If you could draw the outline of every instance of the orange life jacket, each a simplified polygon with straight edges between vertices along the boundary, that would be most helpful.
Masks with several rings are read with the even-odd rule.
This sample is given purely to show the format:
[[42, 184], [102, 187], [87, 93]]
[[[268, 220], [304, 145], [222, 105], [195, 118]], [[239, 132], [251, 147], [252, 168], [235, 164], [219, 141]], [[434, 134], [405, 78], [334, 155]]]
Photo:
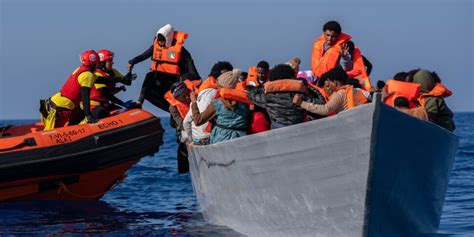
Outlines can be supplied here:
[[210, 76], [204, 81], [203, 81], [199, 87], [198, 91], [196, 92], [197, 94], [202, 91], [206, 89], [213, 88], [213, 89], [217, 89], [217, 82], [215, 78], [211, 76]]
[[419, 84], [393, 80], [388, 80], [386, 83], [386, 87], [387, 93], [390, 95], [385, 98], [384, 103], [385, 103], [393, 107], [395, 107], [394, 102], [397, 97], [405, 97], [409, 102], [409, 108], [415, 108], [416, 106], [415, 102], [419, 96], [419, 92], [421, 87]]
[[[169, 104], [174, 106], [177, 108], [178, 112], [183, 119], [184, 119], [190, 108], [190, 105], [182, 102], [178, 100], [172, 95], [172, 91], [170, 90], [166, 93], [165, 93], [164, 97], [168, 102]], [[183, 81], [183, 82], [190, 91], [199, 86], [201, 82], [200, 80], [192, 80], [194, 81], [188, 80]]]
[[78, 76], [82, 73], [88, 71], [93, 72], [93, 70], [89, 67], [85, 66], [81, 66], [77, 68], [76, 68], [72, 74], [70, 75], [68, 79], [63, 86], [60, 91], [62, 96], [67, 98], [71, 100], [75, 105], [79, 105], [79, 104], [81, 100], [81, 86], [78, 81]]
[[424, 106], [425, 102], [425, 99], [428, 97], [444, 97], [442, 98], [448, 97], [452, 95], [452, 91], [451, 91], [445, 87], [442, 83], [437, 83], [433, 89], [428, 93], [421, 94], [418, 99], [420, 105]]
[[253, 102], [247, 98], [247, 94], [245, 91], [236, 89], [225, 88], [221, 88], [218, 92], [215, 97], [216, 99], [221, 97], [228, 100], [236, 101], [244, 103], [251, 105], [253, 104]]
[[301, 93], [305, 92], [305, 87], [303, 82], [298, 80], [288, 79], [281, 79], [283, 80], [271, 81], [264, 84], [264, 88], [265, 94], [277, 92], [301, 92]]
[[246, 81], [246, 85], [249, 85], [257, 87], [261, 85], [261, 84], [258, 80], [258, 75], [257, 68], [253, 66], [250, 66], [248, 70], [248, 75]]
[[319, 91], [323, 97], [323, 100], [324, 98], [325, 102], [328, 102], [329, 101], [329, 97], [327, 95], [325, 90], [324, 89], [312, 84], [307, 84], [311, 87]]
[[153, 51], [151, 69], [153, 71], [158, 71], [169, 74], [180, 75], [179, 61], [180, 61], [183, 45], [185, 40], [188, 36], [188, 33], [183, 32], [179, 32], [175, 31], [173, 37], [176, 41], [175, 45], [166, 48], [162, 48], [158, 43], [158, 39], [155, 39], [153, 47]]
[[243, 82], [238, 82], [236, 85], [235, 89], [237, 90], [244, 91], [246, 90], [246, 85], [247, 85], [246, 81], [241, 81]]
[[342, 90], [344, 90], [346, 95], [348, 109], [350, 109], [359, 105], [367, 103], [368, 101], [367, 97], [359, 90], [349, 85], [345, 85], [338, 88], [337, 91]]
[[349, 34], [341, 33], [338, 38], [335, 44], [330, 47], [325, 53], [324, 50], [324, 46], [325, 38], [323, 33], [314, 43], [312, 50], [312, 54], [311, 69], [316, 77], [320, 79], [321, 75], [337, 66], [340, 56], [341, 45], [347, 42], [352, 38]]
[[367, 74], [360, 49], [356, 46], [352, 55], [353, 65], [353, 69], [349, 71], [347, 71], [348, 76], [352, 78], [358, 79], [361, 85], [362, 89], [367, 90], [365, 91], [370, 91], [371, 85], [369, 76]]

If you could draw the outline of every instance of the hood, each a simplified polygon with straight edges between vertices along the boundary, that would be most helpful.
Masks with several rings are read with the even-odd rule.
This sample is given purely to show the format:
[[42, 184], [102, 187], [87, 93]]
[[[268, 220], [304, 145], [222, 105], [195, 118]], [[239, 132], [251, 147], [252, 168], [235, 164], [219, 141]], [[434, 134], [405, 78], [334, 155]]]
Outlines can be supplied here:
[[413, 77], [413, 82], [421, 85], [421, 91], [427, 93], [425, 92], [430, 92], [435, 86], [435, 81], [430, 72], [425, 70], [419, 70]]
[[165, 47], [169, 47], [173, 44], [172, 43], [174, 36], [174, 29], [172, 25], [168, 24], [167, 24], [161, 28], [157, 31], [156, 36], [159, 34], [163, 35], [166, 39]]

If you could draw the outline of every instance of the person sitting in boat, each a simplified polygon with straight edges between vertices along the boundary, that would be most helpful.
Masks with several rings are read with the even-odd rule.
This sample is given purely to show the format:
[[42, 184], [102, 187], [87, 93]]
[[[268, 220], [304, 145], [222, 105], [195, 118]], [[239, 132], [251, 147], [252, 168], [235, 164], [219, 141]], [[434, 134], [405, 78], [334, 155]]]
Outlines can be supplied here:
[[358, 90], [347, 84], [347, 75], [344, 69], [340, 67], [336, 67], [324, 74], [321, 77], [325, 82], [324, 90], [329, 97], [329, 101], [325, 105], [310, 103], [312, 102], [303, 101], [301, 94], [296, 94], [293, 98], [293, 103], [309, 112], [321, 115], [327, 115], [336, 114], [340, 112], [368, 102], [367, 96], [363, 94], [361, 90]]
[[[269, 82], [265, 83], [263, 87], [249, 88], [247, 96], [255, 105], [263, 108], [267, 111], [271, 121], [271, 128], [278, 128], [305, 122], [306, 114], [303, 108], [293, 105], [292, 100], [293, 96], [298, 93], [300, 94], [305, 92], [306, 88], [303, 80], [297, 80], [295, 77], [295, 71], [291, 66], [284, 64], [279, 64], [270, 70], [269, 78]], [[320, 103], [324, 103], [322, 99]]]
[[[200, 112], [200, 111], [197, 105], [196, 93], [191, 93], [191, 105], [193, 121], [197, 126], [201, 125], [211, 120], [212, 120], [213, 126], [210, 138], [210, 144], [212, 144], [228, 140], [247, 135], [247, 127], [249, 108], [248, 104], [235, 100], [231, 100], [227, 99], [222, 96], [212, 101], [204, 111]], [[237, 68], [233, 70], [222, 74], [217, 79], [217, 85], [219, 90], [228, 88], [229, 89], [234, 89], [238, 83], [238, 79], [241, 73]]]
[[259, 86], [263, 86], [264, 83], [268, 81], [269, 71], [269, 63], [263, 60], [258, 62], [256, 67], [254, 66], [250, 66], [248, 72], [247, 80], [246, 81], [248, 86], [258, 87]]
[[[347, 53], [349, 48], [346, 44], [351, 38], [351, 36], [347, 34], [343, 33], [340, 24], [336, 21], [328, 21], [323, 27], [323, 34], [313, 43], [312, 52], [311, 70], [312, 70], [314, 75], [319, 78], [325, 73], [339, 65], [347, 70], [352, 70], [352, 60], [350, 60], [350, 54]], [[340, 54], [346, 52], [343, 56]]]
[[[116, 83], [119, 82], [125, 85], [131, 85], [131, 81], [135, 79], [136, 75], [129, 73], [124, 77], [117, 69], [113, 68], [114, 60], [114, 54], [111, 50], [103, 49], [98, 51], [100, 62], [98, 67], [95, 72], [97, 79], [95, 82], [93, 87], [91, 87], [90, 98], [91, 111], [92, 115], [95, 119], [101, 119], [109, 116], [111, 111], [119, 109], [118, 105], [128, 108], [136, 106], [133, 102], [124, 102], [116, 97], [115, 94], [122, 90], [126, 90], [124, 86], [120, 87], [121, 88], [116, 87]], [[83, 106], [81, 102], [81, 109]]]
[[434, 123], [453, 132], [455, 128], [455, 124], [453, 120], [453, 112], [450, 110], [445, 101], [444, 98], [449, 96], [453, 93], [445, 87], [441, 82], [437, 74], [433, 77], [433, 73], [425, 70], [419, 70], [413, 77], [413, 82], [421, 85], [420, 96], [418, 100], [421, 106], [425, 108], [428, 114], [429, 119]]
[[418, 118], [422, 120], [429, 121], [428, 115], [424, 107], [420, 106], [420, 107], [411, 108], [410, 110], [409, 105], [409, 101], [406, 97], [400, 96], [394, 100], [394, 105], [396, 109], [411, 116]]
[[[367, 70], [372, 69], [372, 65], [362, 54], [359, 48], [355, 46], [354, 41], [347, 41], [347, 51], [344, 49], [341, 56], [345, 59], [344, 54], [348, 53], [349, 60], [352, 60], [352, 69], [346, 69], [346, 73], [348, 74], [348, 77], [356, 79], [360, 84], [360, 88], [365, 89], [363, 90], [369, 91], [372, 86], [370, 82], [369, 74]], [[371, 66], [366, 68], [366, 63]]]
[[99, 56], [94, 50], [90, 50], [83, 52], [80, 56], [80, 60], [82, 65], [75, 69], [58, 93], [54, 94], [50, 99], [42, 101], [40, 110], [41, 114], [41, 120], [44, 126], [44, 131], [65, 126], [74, 119], [81, 113], [81, 109], [79, 109], [79, 105], [82, 101], [84, 114], [87, 122], [90, 123], [96, 123], [97, 119], [92, 116], [90, 106], [90, 91], [97, 77], [94, 73], [100, 61]]
[[200, 77], [190, 53], [183, 46], [184, 42], [188, 36], [188, 33], [175, 31], [171, 25], [167, 24], [158, 30], [154, 39], [153, 45], [148, 48], [145, 52], [130, 60], [129, 59], [128, 70], [131, 71], [135, 64], [139, 63], [151, 57], [151, 71], [145, 75], [145, 79], [143, 83], [138, 101], [139, 105], [143, 104], [145, 99], [161, 109], [168, 112], [169, 104], [164, 98], [164, 94], [169, 91], [171, 85], [179, 80], [179, 75], [187, 73], [191, 73]]
[[295, 72], [294, 77], [296, 78], [299, 72], [300, 67], [299, 67], [301, 63], [301, 59], [297, 57], [294, 58], [286, 62], [285, 64], [290, 66]]
[[[197, 90], [194, 90], [194, 93], [198, 96], [196, 97], [197, 103], [196, 101], [199, 110], [203, 112], [214, 99], [216, 95], [217, 89], [217, 84], [216, 79], [223, 73], [234, 70], [232, 64], [226, 61], [219, 61], [212, 66], [211, 70], [207, 79], [203, 81]], [[188, 140], [187, 143], [192, 143], [198, 145], [208, 145], [210, 141], [209, 140], [212, 127], [210, 122], [207, 122], [201, 125], [197, 126], [193, 121], [192, 110], [189, 110], [185, 117], [183, 121], [183, 127], [185, 135], [184, 137]]]

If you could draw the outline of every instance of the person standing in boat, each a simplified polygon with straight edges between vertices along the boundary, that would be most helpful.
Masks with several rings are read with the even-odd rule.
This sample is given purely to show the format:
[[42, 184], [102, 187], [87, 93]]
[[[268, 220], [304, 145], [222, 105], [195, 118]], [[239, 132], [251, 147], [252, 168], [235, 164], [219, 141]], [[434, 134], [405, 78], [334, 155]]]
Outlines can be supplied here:
[[[318, 79], [325, 73], [339, 65], [347, 71], [352, 70], [353, 66], [351, 56], [348, 52], [349, 49], [347, 43], [351, 39], [350, 35], [343, 33], [340, 24], [336, 21], [328, 21], [323, 27], [323, 34], [319, 38], [314, 41], [312, 49], [312, 54], [311, 69], [316, 78]], [[317, 84], [322, 87], [322, 84]]]
[[97, 119], [92, 116], [90, 106], [90, 91], [97, 77], [94, 73], [100, 61], [99, 56], [94, 50], [89, 50], [84, 52], [80, 56], [80, 60], [82, 65], [75, 69], [58, 93], [54, 94], [50, 99], [42, 101], [40, 110], [41, 114], [41, 120], [44, 126], [44, 131], [60, 127], [64, 127], [71, 121], [81, 114], [81, 110], [78, 105], [82, 102], [85, 118], [88, 123], [96, 123]]
[[447, 105], [444, 98], [452, 95], [452, 92], [445, 87], [441, 82], [437, 74], [433, 78], [433, 73], [425, 70], [420, 70], [414, 74], [413, 79], [413, 83], [421, 84], [420, 95], [418, 100], [421, 106], [425, 108], [428, 114], [430, 121], [450, 131], [455, 131], [455, 124], [453, 120], [454, 114]]
[[[130, 102], [124, 102], [116, 97], [115, 94], [122, 90], [126, 90], [123, 85], [121, 89], [116, 87], [116, 83], [119, 82], [125, 85], [131, 85], [131, 81], [137, 77], [129, 73], [124, 77], [117, 69], [113, 68], [114, 60], [114, 54], [111, 50], [103, 49], [98, 51], [100, 62], [98, 67], [95, 72], [98, 78], [91, 89], [90, 96], [91, 113], [95, 119], [99, 119], [107, 117], [110, 115], [110, 111], [120, 108], [114, 104], [116, 104], [128, 108], [132, 108], [135, 104]], [[80, 107], [83, 108], [82, 102]]]
[[[200, 111], [197, 105], [196, 93], [191, 93], [191, 105], [193, 121], [197, 126], [201, 125], [211, 120], [212, 120], [213, 126], [210, 138], [210, 144], [212, 144], [228, 140], [247, 135], [247, 127], [249, 110], [249, 106], [243, 102], [225, 99], [226, 98], [221, 97], [212, 101], [204, 111], [200, 112]], [[217, 83], [218, 89], [225, 88], [234, 89], [239, 81], [239, 77], [241, 73], [237, 68], [233, 70], [222, 74], [217, 79]]]
[[189, 33], [175, 31], [171, 25], [167, 24], [158, 30], [154, 39], [153, 45], [140, 55], [130, 60], [129, 59], [128, 70], [131, 71], [135, 64], [139, 63], [151, 57], [151, 71], [145, 77], [138, 101], [139, 106], [143, 104], [145, 99], [161, 109], [168, 112], [169, 108], [169, 103], [164, 99], [164, 95], [170, 88], [172, 84], [178, 81], [180, 75], [187, 73], [192, 73], [200, 78], [190, 53], [186, 49], [183, 45]]
[[310, 102], [304, 101], [301, 94], [296, 94], [293, 98], [293, 103], [309, 112], [321, 115], [329, 115], [336, 114], [340, 112], [368, 102], [367, 97], [363, 94], [361, 90], [358, 90], [347, 84], [347, 75], [344, 69], [340, 67], [337, 67], [325, 73], [321, 77], [325, 83], [324, 88], [325, 92], [329, 97], [329, 101], [325, 104], [315, 104]]

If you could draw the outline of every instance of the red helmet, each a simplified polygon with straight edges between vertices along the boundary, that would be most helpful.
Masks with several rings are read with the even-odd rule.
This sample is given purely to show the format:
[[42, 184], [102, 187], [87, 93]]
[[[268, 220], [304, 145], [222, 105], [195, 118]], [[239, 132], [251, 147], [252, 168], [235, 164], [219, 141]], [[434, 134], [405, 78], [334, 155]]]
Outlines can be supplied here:
[[100, 60], [100, 62], [104, 62], [110, 59], [113, 59], [114, 55], [115, 54], [111, 51], [106, 49], [101, 49], [103, 50], [99, 50], [98, 53]]
[[93, 50], [89, 50], [84, 52], [80, 55], [80, 60], [81, 62], [84, 66], [88, 66], [99, 63], [99, 55]]

